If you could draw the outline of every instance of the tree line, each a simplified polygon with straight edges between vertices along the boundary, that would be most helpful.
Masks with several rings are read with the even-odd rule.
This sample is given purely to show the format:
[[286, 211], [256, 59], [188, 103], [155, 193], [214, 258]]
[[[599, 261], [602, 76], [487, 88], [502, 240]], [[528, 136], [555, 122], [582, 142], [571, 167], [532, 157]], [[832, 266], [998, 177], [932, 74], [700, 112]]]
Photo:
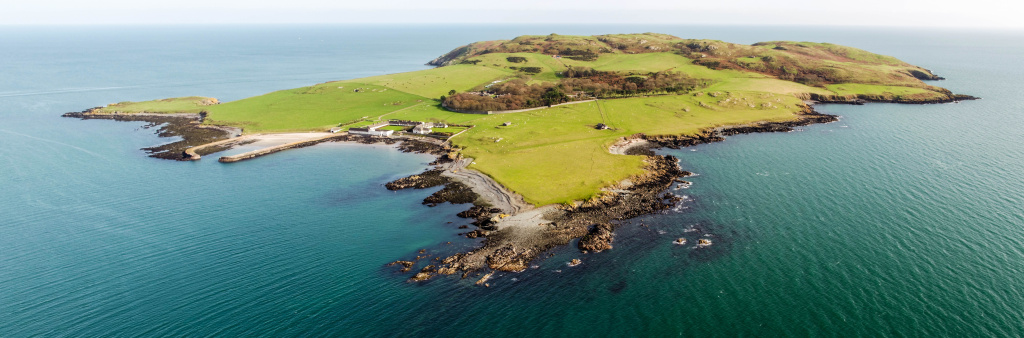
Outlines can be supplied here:
[[517, 79], [492, 85], [487, 91], [464, 93], [449, 92], [449, 96], [442, 96], [441, 100], [446, 106], [458, 109], [485, 111], [512, 110], [548, 106], [578, 100], [593, 98], [606, 98], [675, 93], [685, 93], [710, 85], [709, 80], [692, 78], [682, 73], [665, 71], [642, 74], [625, 74], [614, 72], [596, 71], [589, 68], [571, 67], [560, 74], [564, 78], [558, 83], [550, 83], [528, 84], [527, 79]]

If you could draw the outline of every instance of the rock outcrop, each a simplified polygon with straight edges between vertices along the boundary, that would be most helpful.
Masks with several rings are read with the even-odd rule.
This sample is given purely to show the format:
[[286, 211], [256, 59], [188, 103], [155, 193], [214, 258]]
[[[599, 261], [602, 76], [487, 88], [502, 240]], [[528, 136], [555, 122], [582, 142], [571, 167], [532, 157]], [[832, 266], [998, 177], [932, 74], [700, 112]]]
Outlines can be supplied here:
[[581, 238], [577, 246], [581, 251], [588, 252], [599, 252], [610, 249], [612, 248], [613, 234], [614, 229], [612, 225], [607, 223], [601, 223], [593, 226], [588, 233]]

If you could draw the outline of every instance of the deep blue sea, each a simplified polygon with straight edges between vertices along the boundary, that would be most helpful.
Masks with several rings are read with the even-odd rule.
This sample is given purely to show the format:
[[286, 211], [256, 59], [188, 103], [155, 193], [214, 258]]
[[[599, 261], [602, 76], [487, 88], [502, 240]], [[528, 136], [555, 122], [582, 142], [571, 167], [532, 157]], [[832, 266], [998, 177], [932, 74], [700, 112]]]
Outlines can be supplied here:
[[[1024, 336], [1024, 99], [1024, 32], [800, 27], [587, 26], [338, 26], [106, 26], [0, 27], [0, 337], [53, 336], [763, 336]], [[324, 144], [230, 165], [214, 161], [176, 162], [149, 158], [139, 149], [167, 142], [139, 123], [61, 118], [60, 114], [114, 102], [194, 95], [213, 96], [225, 101], [321, 82], [424, 69], [424, 63], [464, 43], [530, 34], [598, 34], [648, 31], [742, 43], [776, 40], [833, 42], [897, 57], [949, 78], [935, 84], [984, 99], [957, 104], [913, 105], [817, 106], [820, 111], [843, 116], [840, 122], [802, 127], [798, 132], [736, 136], [719, 143], [662, 152], [678, 156], [685, 169], [698, 173], [692, 188], [675, 192], [689, 199], [678, 209], [625, 222], [611, 251], [584, 255], [567, 246], [522, 274], [498, 274], [487, 289], [455, 276], [412, 285], [384, 263], [414, 257], [421, 248], [435, 255], [473, 247], [477, 242], [457, 236], [461, 206], [425, 207], [419, 202], [434, 190], [390, 192], [384, 182], [424, 170], [431, 158], [383, 146]], [[708, 234], [715, 245], [696, 251], [671, 244], [674, 238]], [[585, 260], [578, 268], [564, 265], [572, 257]]]

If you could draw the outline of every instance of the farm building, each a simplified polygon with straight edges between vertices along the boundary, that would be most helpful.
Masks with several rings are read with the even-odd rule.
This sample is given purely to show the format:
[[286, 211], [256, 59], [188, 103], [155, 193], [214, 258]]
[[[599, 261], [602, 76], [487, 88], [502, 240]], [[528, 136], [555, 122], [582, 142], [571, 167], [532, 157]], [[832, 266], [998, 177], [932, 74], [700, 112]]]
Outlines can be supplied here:
[[377, 128], [371, 128], [365, 127], [361, 128], [356, 127], [348, 129], [350, 134], [358, 135], [377, 136], [382, 136], [387, 137], [392, 135], [395, 132], [391, 130], [377, 130]]
[[378, 123], [364, 127], [354, 127], [349, 129], [349, 134], [359, 135], [376, 136], [380, 136], [389, 137], [395, 132], [391, 130], [378, 130], [379, 128], [384, 127], [390, 124], [387, 122]]

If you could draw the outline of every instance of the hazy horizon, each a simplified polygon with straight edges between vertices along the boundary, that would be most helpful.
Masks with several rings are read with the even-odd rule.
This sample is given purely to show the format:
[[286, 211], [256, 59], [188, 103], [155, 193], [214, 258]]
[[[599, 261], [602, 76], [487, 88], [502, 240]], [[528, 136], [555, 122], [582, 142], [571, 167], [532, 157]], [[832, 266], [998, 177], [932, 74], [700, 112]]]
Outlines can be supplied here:
[[750, 0], [728, 0], [712, 3], [684, 3], [659, 0], [635, 0], [624, 6], [621, 2], [604, 0], [547, 2], [539, 0], [522, 0], [512, 3], [489, 3], [461, 0], [446, 0], [427, 3], [409, 0], [396, 0], [352, 3], [321, 0], [298, 0], [287, 2], [224, 0], [184, 0], [172, 2], [135, 2], [123, 0], [100, 0], [84, 3], [61, 0], [44, 0], [9, 4], [0, 15], [0, 25], [127, 25], [150, 24], [164, 25], [227, 24], [553, 24], [634, 24], [812, 26], [996, 28], [1024, 29], [1024, 21], [1017, 19], [1022, 11], [1019, 4], [1007, 4], [991, 0], [974, 1], [967, 5], [947, 0], [933, 1], [916, 0], [897, 2], [881, 0], [866, 0], [858, 2], [856, 8], [844, 3], [785, 0], [770, 3]]

